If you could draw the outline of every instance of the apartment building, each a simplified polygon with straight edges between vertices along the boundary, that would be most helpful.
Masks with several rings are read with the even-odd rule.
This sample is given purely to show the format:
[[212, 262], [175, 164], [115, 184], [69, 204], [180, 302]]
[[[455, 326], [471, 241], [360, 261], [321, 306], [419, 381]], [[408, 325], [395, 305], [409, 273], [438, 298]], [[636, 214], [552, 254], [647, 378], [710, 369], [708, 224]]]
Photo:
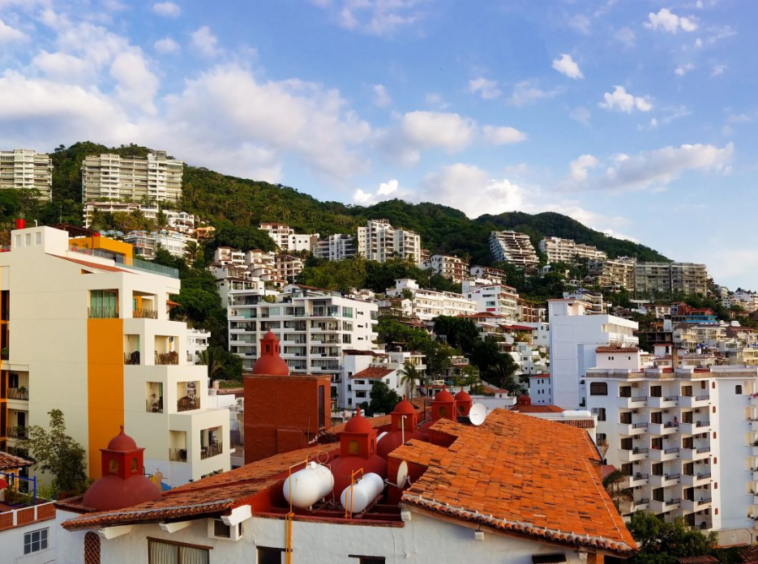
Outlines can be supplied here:
[[686, 263], [669, 263], [637, 262], [634, 267], [634, 290], [637, 295], [654, 295], [659, 293], [670, 294], [676, 292], [705, 295], [707, 291], [708, 273], [704, 264]]
[[404, 312], [407, 316], [417, 318], [423, 321], [430, 321], [439, 316], [449, 316], [468, 315], [476, 312], [476, 303], [462, 294], [450, 292], [442, 292], [420, 288], [417, 282], [412, 279], [397, 279], [395, 288], [387, 288], [386, 295], [391, 298], [402, 298], [406, 289], [411, 295], [409, 302], [410, 310]]
[[599, 315], [607, 313], [607, 306], [601, 293], [589, 291], [579, 287], [575, 292], [564, 292], [562, 296], [566, 299], [575, 299], [584, 301], [586, 305], [585, 311], [587, 315]]
[[758, 293], [751, 291], [738, 288], [734, 293], [722, 299], [722, 301], [725, 307], [739, 306], [748, 313], [753, 313], [758, 311]]
[[600, 286], [604, 288], [626, 289], [630, 290], [634, 290], [634, 268], [636, 263], [635, 259], [627, 257], [617, 257], [619, 258], [602, 261], [594, 260], [590, 260], [590, 273], [595, 276]]
[[358, 251], [364, 258], [382, 263], [391, 258], [396, 257], [411, 261], [416, 265], [421, 265], [421, 238], [416, 232], [393, 227], [386, 219], [368, 220], [366, 227], [358, 227]]
[[490, 280], [494, 283], [501, 284], [506, 283], [506, 273], [501, 269], [486, 266], [472, 265], [469, 270], [470, 275], [475, 278]]
[[468, 279], [463, 282], [462, 290], [466, 298], [475, 302], [475, 311], [491, 313], [511, 321], [521, 320], [521, 303], [518, 293], [514, 288], [485, 279]]
[[150, 152], [146, 157], [122, 157], [116, 154], [91, 155], [85, 158], [82, 165], [83, 200], [88, 201], [100, 199], [137, 200], [147, 198], [151, 201], [179, 201], [182, 193], [183, 162], [168, 156], [165, 151]]
[[[12, 251], [0, 254], [0, 336], [3, 352], [0, 392], [0, 450], [15, 446], [30, 425], [48, 426], [50, 409], [62, 409], [68, 433], [86, 449], [89, 476], [100, 476], [100, 451], [123, 424], [145, 449], [145, 461], [151, 473], [161, 470], [168, 484], [176, 486], [217, 471], [230, 470], [229, 412], [208, 408], [207, 368], [187, 362], [187, 324], [168, 320], [169, 297], [180, 292], [178, 273], [156, 268], [152, 273], [146, 265], [131, 266], [132, 258], [119, 262], [74, 250], [66, 231], [45, 227], [14, 230], [11, 234]], [[106, 248], [109, 240], [99, 236], [99, 246]], [[125, 243], [113, 242], [118, 252]]]
[[421, 268], [431, 270], [435, 273], [443, 276], [457, 283], [461, 283], [469, 274], [469, 268], [468, 261], [459, 257], [437, 254], [431, 256], [429, 261], [422, 263]]
[[15, 149], [6, 151], [0, 151], [0, 189], [37, 190], [40, 200], [50, 200], [52, 196], [52, 179], [53, 167], [50, 155], [26, 149]]
[[546, 308], [531, 302], [526, 301], [520, 299], [520, 315], [519, 319], [521, 322], [536, 323], [545, 321], [547, 314], [547, 310]]
[[305, 264], [303, 259], [297, 256], [282, 254], [278, 254], [275, 258], [276, 275], [278, 279], [292, 283], [303, 269]]
[[222, 265], [228, 265], [245, 266], [246, 262], [246, 253], [238, 249], [234, 249], [227, 246], [222, 246], [217, 248], [214, 252], [213, 262]]
[[312, 252], [317, 244], [319, 238], [319, 234], [296, 234], [294, 229], [285, 224], [277, 223], [261, 223], [260, 229], [266, 231], [282, 252], [294, 252], [303, 251]]
[[622, 513], [630, 514], [638, 510], [651, 511], [669, 521], [681, 517], [690, 526], [719, 533], [719, 544], [732, 545], [754, 542], [755, 520], [758, 516], [758, 497], [754, 496], [758, 476], [753, 472], [758, 465], [758, 427], [755, 422], [758, 415], [758, 371], [757, 367], [715, 366], [707, 368], [642, 368], [633, 349], [611, 347], [597, 349], [597, 366], [587, 371], [586, 379], [589, 384], [588, 406], [598, 418], [598, 442], [607, 446], [606, 460], [627, 475], [623, 486], [633, 491], [633, 501], [622, 503]]
[[492, 231], [490, 235], [490, 252], [495, 262], [509, 262], [517, 266], [524, 268], [533, 267], [539, 265], [539, 259], [528, 235], [513, 231]]
[[547, 257], [548, 264], [557, 262], [572, 263], [579, 259], [598, 260], [603, 261], [607, 259], [606, 253], [590, 245], [578, 244], [574, 240], [555, 237], [546, 237], [541, 240], [539, 244], [539, 248]]
[[202, 354], [208, 349], [211, 333], [200, 329], [188, 327], [187, 334], [187, 353], [186, 355], [188, 364], [202, 364]]
[[157, 232], [137, 231], [132, 231], [124, 236], [124, 241], [134, 246], [134, 254], [138, 257], [145, 260], [152, 260], [155, 256], [156, 251], [160, 248], [167, 250], [171, 255], [182, 258], [186, 257], [187, 253], [187, 245], [190, 243], [197, 243], [196, 239], [182, 232], [166, 229]]
[[85, 228], [91, 228], [95, 214], [114, 214], [121, 213], [130, 214], [138, 211], [142, 213], [146, 219], [158, 222], [161, 212], [166, 221], [165, 226], [173, 230], [189, 235], [194, 235], [195, 231], [196, 217], [186, 212], [174, 210], [162, 209], [155, 205], [145, 205], [134, 202], [101, 201], [97, 202], [86, 202], [84, 206], [83, 217]]
[[344, 260], [354, 257], [356, 252], [355, 237], [345, 234], [335, 234], [320, 238], [313, 250], [313, 254], [317, 258], [335, 261]]
[[586, 393], [585, 378], [587, 370], [597, 365], [596, 349], [601, 346], [638, 346], [638, 340], [634, 333], [638, 328], [637, 322], [610, 315], [588, 315], [585, 300], [569, 299], [548, 300], [548, 306], [550, 325], [549, 340], [552, 395], [555, 404], [565, 409], [575, 409], [586, 404]]
[[384, 382], [389, 388], [400, 396], [409, 395], [410, 389], [408, 383], [403, 378], [406, 363], [413, 365], [422, 376], [426, 370], [423, 354], [413, 351], [371, 351], [345, 350], [343, 360], [343, 372], [339, 379], [332, 384], [332, 396], [337, 398], [337, 405], [342, 409], [352, 410], [364, 402], [370, 401], [370, 393], [375, 382], [380, 381]]
[[533, 405], [553, 405], [552, 390], [549, 373], [545, 373], [541, 374], [533, 374], [529, 376], [529, 396]]
[[260, 340], [270, 329], [280, 339], [282, 350], [282, 357], [288, 364], [292, 373], [330, 375], [335, 382], [342, 370], [343, 350], [373, 350], [378, 308], [377, 304], [345, 298], [336, 292], [306, 288], [294, 284], [286, 286], [282, 292], [230, 291], [228, 296], [229, 304], [228, 310], [230, 351], [241, 356], [244, 371], [249, 372], [260, 353], [258, 349]]

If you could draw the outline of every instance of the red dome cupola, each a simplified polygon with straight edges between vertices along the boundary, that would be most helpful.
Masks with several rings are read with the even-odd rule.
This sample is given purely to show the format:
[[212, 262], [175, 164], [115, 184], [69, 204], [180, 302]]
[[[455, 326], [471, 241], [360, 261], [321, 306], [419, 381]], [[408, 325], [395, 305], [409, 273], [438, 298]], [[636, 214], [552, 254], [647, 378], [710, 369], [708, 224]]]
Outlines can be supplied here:
[[253, 365], [252, 374], [262, 375], [285, 376], [290, 374], [289, 368], [286, 362], [280, 356], [280, 341], [270, 329], [260, 342], [260, 346], [259, 357]]
[[378, 455], [386, 460], [391, 452], [406, 442], [410, 441], [411, 439], [426, 440], [426, 435], [418, 431], [418, 416], [416, 411], [412, 404], [404, 398], [401, 402], [398, 403], [391, 415], [391, 424], [387, 434], [378, 441], [377, 451]]
[[[337, 500], [344, 489], [351, 485], [352, 472], [362, 469], [364, 474], [373, 472], [386, 479], [386, 461], [377, 455], [377, 431], [361, 413], [359, 407], [355, 416], [348, 421], [343, 431], [339, 433], [340, 445], [340, 456], [330, 465], [334, 479], [333, 493]], [[357, 474], [355, 478], [357, 480], [361, 474]]]
[[470, 410], [473, 404], [473, 400], [467, 392], [462, 389], [455, 395], [455, 399], [458, 415], [463, 416], [468, 416]]
[[436, 421], [444, 418], [453, 420], [457, 420], [456, 405], [456, 401], [452, 394], [443, 385], [443, 389], [436, 396], [432, 402], [432, 419]]

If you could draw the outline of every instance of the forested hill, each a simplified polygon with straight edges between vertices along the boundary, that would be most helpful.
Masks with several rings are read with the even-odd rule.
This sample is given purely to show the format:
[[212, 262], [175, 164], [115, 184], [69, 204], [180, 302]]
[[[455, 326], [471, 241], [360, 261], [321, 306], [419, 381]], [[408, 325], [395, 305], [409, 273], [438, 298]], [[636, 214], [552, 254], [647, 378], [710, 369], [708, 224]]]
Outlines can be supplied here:
[[[580, 243], [595, 245], [611, 257], [630, 256], [643, 260], [668, 260], [653, 249], [627, 241], [609, 237], [559, 213], [526, 214], [515, 212], [494, 216], [486, 215], [473, 220], [454, 208], [430, 203], [412, 204], [399, 200], [385, 201], [369, 207], [351, 206], [336, 202], [322, 202], [293, 188], [264, 182], [227, 176], [207, 169], [187, 165], [185, 169], [182, 208], [216, 224], [230, 223], [239, 226], [255, 226], [262, 222], [284, 222], [301, 232], [316, 232], [322, 235], [337, 233], [352, 233], [368, 219], [387, 218], [393, 225], [420, 232], [423, 247], [435, 252], [470, 257], [474, 262], [488, 264], [490, 260], [488, 238], [491, 230], [513, 229], [529, 234], [536, 245], [543, 236], [555, 236], [573, 239]], [[81, 142], [68, 147], [60, 146], [52, 155], [55, 168], [53, 180], [53, 202], [39, 210], [20, 204], [29, 219], [39, 219], [43, 222], [62, 219], [69, 222], [81, 222], [81, 163], [86, 155], [106, 152], [116, 152], [122, 155], [145, 155], [148, 149], [133, 144], [112, 149], [90, 142]], [[17, 213], [15, 202], [0, 203], [4, 220]]]

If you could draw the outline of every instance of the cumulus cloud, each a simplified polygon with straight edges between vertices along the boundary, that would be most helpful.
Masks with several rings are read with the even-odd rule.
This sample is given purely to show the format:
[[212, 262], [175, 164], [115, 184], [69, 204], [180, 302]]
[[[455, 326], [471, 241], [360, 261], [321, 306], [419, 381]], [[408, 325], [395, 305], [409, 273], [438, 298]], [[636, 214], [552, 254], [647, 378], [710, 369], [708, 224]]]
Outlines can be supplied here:
[[558, 88], [551, 90], [543, 90], [533, 81], [523, 81], [516, 84], [511, 96], [508, 100], [510, 104], [520, 107], [533, 103], [539, 100], [552, 98], [560, 94], [562, 90]]
[[725, 72], [727, 70], [728, 66], [724, 64], [714, 64], [712, 67], [711, 72], [711, 76], [714, 77], [719, 76]]
[[497, 98], [503, 93], [498, 87], [497, 81], [486, 79], [482, 77], [477, 78], [469, 81], [469, 90], [471, 93], [478, 94], [484, 99], [488, 100]]
[[662, 8], [658, 13], [649, 13], [648, 17], [648, 21], [644, 23], [645, 27], [652, 30], [668, 32], [669, 33], [676, 33], [680, 30], [687, 32], [693, 32], [698, 28], [694, 18], [682, 17], [676, 15], [666, 8]]
[[209, 57], [214, 57], [219, 54], [218, 42], [218, 38], [213, 34], [208, 26], [202, 26], [191, 34], [191, 40], [193, 47], [203, 55]]
[[572, 79], [579, 79], [584, 78], [579, 66], [569, 54], [561, 54], [558, 59], [553, 60], [552, 64], [552, 68], [568, 77]]
[[392, 134], [389, 140], [403, 163], [410, 164], [417, 162], [420, 158], [420, 151], [426, 149], [441, 149], [450, 153], [454, 153], [463, 149], [472, 142], [476, 129], [476, 123], [469, 118], [463, 117], [456, 113], [423, 111], [416, 111], [405, 114], [401, 119], [397, 131]]
[[587, 109], [580, 106], [575, 108], [570, 112], [569, 116], [573, 119], [585, 125], [589, 125], [591, 118], [591, 112]]
[[381, 84], [377, 84], [372, 86], [373, 94], [373, 98], [372, 100], [374, 105], [380, 108], [386, 108], [392, 104], [392, 100], [390, 96], [385, 87]]
[[488, 125], [482, 127], [482, 132], [485, 140], [490, 144], [497, 145], [511, 144], [521, 142], [527, 139], [527, 134], [512, 127], [499, 127]]
[[694, 171], [713, 171], [727, 173], [734, 153], [734, 145], [730, 143], [721, 148], [713, 145], [695, 144], [687, 144], [676, 147], [671, 146], [633, 156], [622, 154], [615, 155], [609, 159], [604, 171], [598, 175], [589, 175], [587, 170], [599, 168], [602, 164], [592, 155], [583, 155], [569, 165], [571, 185], [576, 188], [598, 189], [616, 191], [636, 190], [650, 188], [664, 188], [687, 172]]
[[604, 101], [599, 103], [599, 106], [606, 109], [619, 111], [627, 113], [632, 113], [635, 109], [644, 112], [650, 111], [653, 108], [650, 96], [638, 97], [626, 92], [624, 86], [615, 86], [613, 93], [604, 93]]
[[178, 53], [181, 49], [180, 45], [175, 41], [169, 37], [166, 37], [155, 42], [154, 45], [155, 50], [159, 53], [163, 54]]
[[162, 16], [173, 17], [178, 17], [181, 12], [181, 8], [176, 4], [172, 2], [169, 1], [165, 2], [160, 2], [153, 4], [153, 11], [158, 14]]
[[90, 64], [86, 61], [78, 57], [64, 53], [58, 52], [51, 53], [43, 50], [32, 60], [32, 66], [43, 73], [49, 79], [73, 82], [77, 84], [90, 83], [95, 80], [95, 74]]
[[674, 72], [677, 76], [683, 76], [691, 71], [695, 68], [694, 64], [690, 63], [686, 63], [677, 66]]
[[371, 205], [383, 200], [399, 197], [411, 198], [412, 196], [410, 192], [406, 190], [402, 190], [398, 180], [394, 179], [380, 184], [378, 189], [374, 193], [361, 189], [357, 189], [353, 195], [353, 200], [360, 205]]
[[155, 114], [155, 108], [153, 101], [158, 88], [158, 79], [149, 69], [144, 57], [139, 52], [131, 51], [118, 55], [110, 67], [110, 74], [116, 81], [116, 93], [125, 105], [134, 105], [142, 109], [146, 114]]
[[569, 27], [573, 29], [578, 32], [586, 35], [590, 33], [591, 29], [591, 20], [585, 15], [581, 14], [577, 14], [571, 18], [568, 22]]
[[28, 36], [20, 30], [16, 29], [5, 23], [0, 18], [0, 45], [7, 44], [14, 42], [24, 42], [29, 40]]
[[628, 27], [622, 27], [615, 33], [614, 38], [628, 48], [632, 48], [635, 44], [636, 36], [634, 31]]
[[351, 30], [373, 35], [388, 36], [405, 27], [409, 27], [423, 20], [426, 16], [424, 6], [429, 0], [311, 0], [312, 4], [328, 11], [341, 27]]

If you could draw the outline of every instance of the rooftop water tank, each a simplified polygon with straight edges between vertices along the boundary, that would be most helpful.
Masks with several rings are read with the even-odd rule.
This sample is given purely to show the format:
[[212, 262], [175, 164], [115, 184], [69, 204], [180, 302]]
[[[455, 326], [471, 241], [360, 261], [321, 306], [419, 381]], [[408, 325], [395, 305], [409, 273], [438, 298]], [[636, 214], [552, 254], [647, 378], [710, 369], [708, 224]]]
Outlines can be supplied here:
[[332, 473], [327, 467], [311, 462], [304, 468], [294, 473], [284, 481], [283, 491], [285, 499], [297, 508], [308, 508], [331, 493], [334, 486], [334, 479]]
[[378, 474], [372, 473], [367, 473], [352, 485], [352, 493], [350, 485], [341, 493], [340, 500], [343, 507], [349, 510], [353, 513], [359, 513], [365, 510], [381, 493], [384, 489], [384, 481]]

